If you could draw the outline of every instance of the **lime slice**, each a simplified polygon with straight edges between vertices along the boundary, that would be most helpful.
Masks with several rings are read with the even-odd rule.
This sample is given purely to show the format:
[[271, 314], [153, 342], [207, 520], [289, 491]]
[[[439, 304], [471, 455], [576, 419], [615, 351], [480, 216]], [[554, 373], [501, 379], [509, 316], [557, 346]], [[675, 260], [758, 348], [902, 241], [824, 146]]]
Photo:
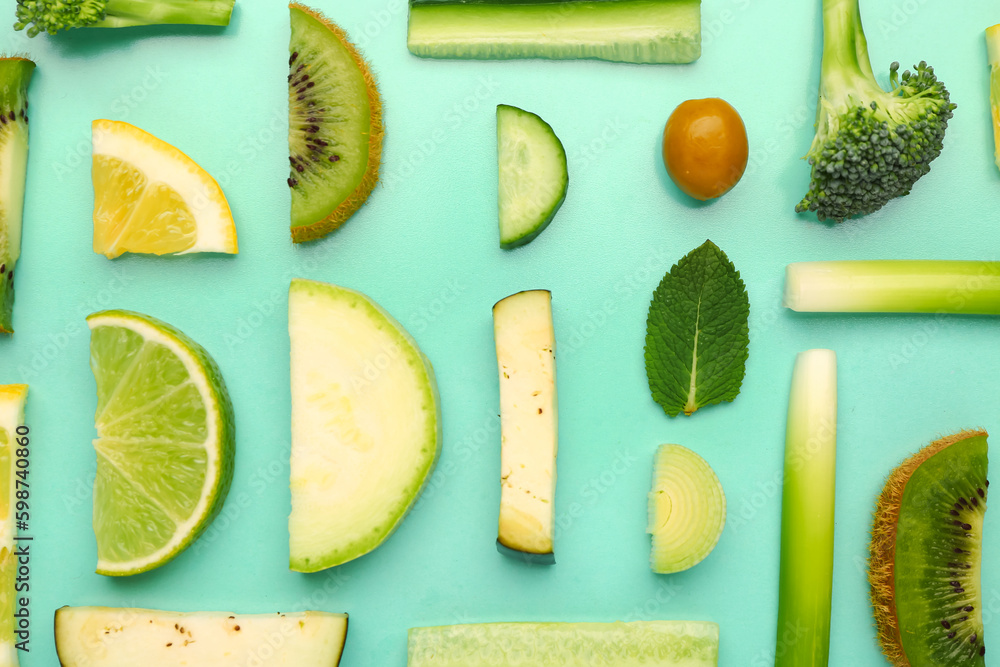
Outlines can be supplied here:
[[172, 326], [143, 314], [117, 310], [94, 313], [87, 318], [91, 331], [91, 366], [96, 379], [98, 399], [95, 422], [99, 438], [93, 442], [97, 453], [93, 524], [98, 546], [98, 574], [124, 576], [151, 570], [173, 559], [196, 539], [221, 509], [232, 478], [235, 445], [233, 408], [217, 365], [203, 348]]

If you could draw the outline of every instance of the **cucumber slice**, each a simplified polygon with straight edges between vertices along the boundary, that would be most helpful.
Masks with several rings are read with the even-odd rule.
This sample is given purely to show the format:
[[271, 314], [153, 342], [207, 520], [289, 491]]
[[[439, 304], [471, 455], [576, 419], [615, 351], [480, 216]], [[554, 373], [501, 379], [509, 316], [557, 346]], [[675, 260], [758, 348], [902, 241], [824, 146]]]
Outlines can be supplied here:
[[20, 252], [20, 246], [28, 148], [27, 88], [35, 67], [34, 62], [20, 57], [0, 58], [0, 332], [13, 333], [12, 312], [14, 300], [14, 268]]
[[547, 227], [564, 201], [568, 184], [567, 159], [562, 145], [550, 126], [537, 115], [512, 106], [497, 105], [497, 130], [499, 177], [498, 189], [500, 244], [502, 248], [512, 248], [530, 242]]
[[502, 554], [540, 564], [554, 564], [553, 537], [558, 421], [555, 362], [555, 339], [551, 309], [551, 293], [546, 290], [532, 290], [515, 294], [500, 301], [493, 308], [495, 339], [499, 371], [501, 423], [501, 494], [497, 546]]
[[633, 63], [688, 63], [697, 60], [701, 53], [701, 0], [571, 0], [542, 2], [527, 0], [411, 0], [407, 44], [412, 54], [423, 57], [481, 59], [542, 58], [559, 59], [590, 58]]
[[244, 667], [252, 665], [336, 667], [339, 663], [347, 633], [348, 615], [315, 611], [242, 615], [225, 612], [203, 612], [185, 613], [129, 608], [87, 607], [61, 607], [55, 613], [55, 636], [58, 658], [62, 667]]
[[648, 498], [648, 531], [652, 536], [651, 569], [658, 573], [675, 573], [691, 568], [706, 558], [716, 545], [723, 531], [726, 517], [726, 501], [720, 481], [711, 466], [698, 454], [681, 445], [660, 445], [654, 463], [653, 486]]
[[408, 641], [408, 667], [503, 667], [511, 664], [520, 667], [699, 667], [715, 667], [718, 663], [719, 628], [716, 623], [689, 621], [641, 621], [626, 623], [506, 623], [443, 626], [410, 629]]

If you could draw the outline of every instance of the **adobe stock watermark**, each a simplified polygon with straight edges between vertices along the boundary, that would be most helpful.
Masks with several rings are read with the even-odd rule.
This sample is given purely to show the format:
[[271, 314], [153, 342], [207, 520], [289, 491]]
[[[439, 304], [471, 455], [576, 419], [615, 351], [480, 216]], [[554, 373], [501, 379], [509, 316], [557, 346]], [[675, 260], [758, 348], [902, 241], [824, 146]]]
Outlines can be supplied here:
[[662, 249], [657, 247], [635, 269], [618, 280], [613, 287], [613, 296], [608, 297], [601, 302], [597, 308], [589, 308], [583, 314], [583, 320], [571, 324], [567, 332], [564, 328], [559, 331], [556, 349], [557, 357], [565, 358], [579, 351], [592, 339], [624, 308], [623, 304], [637, 293], [646, 292], [651, 296], [663, 273], [670, 266], [669, 259]]
[[112, 307], [116, 298], [135, 277], [129, 274], [124, 265], [113, 267], [113, 276], [101, 289], [78, 304], [76, 309], [77, 317], [67, 320], [61, 331], [47, 333], [44, 339], [26, 354], [27, 363], [20, 363], [16, 369], [21, 381], [27, 383], [37, 378], [51, 366], [77, 337], [90, 331], [85, 320], [88, 314]]
[[576, 148], [569, 158], [571, 172], [576, 173], [586, 171], [598, 158], [602, 154], [617, 142], [630, 128], [618, 116], [607, 121], [597, 136], [586, 143]]
[[597, 505], [602, 497], [608, 493], [629, 470], [638, 462], [638, 458], [629, 450], [619, 450], [612, 461], [597, 475], [590, 478], [582, 485], [572, 501], [567, 504], [563, 502], [564, 510], [557, 504], [554, 522], [553, 539], [558, 540], [560, 536], [568, 531], [586, 514], [587, 510]]
[[439, 318], [466, 292], [467, 286], [464, 282], [457, 278], [450, 278], [447, 282], [430, 301], [412, 312], [410, 318], [412, 332], [418, 335], [424, 332]]
[[454, 104], [443, 116], [443, 122], [447, 124], [448, 128], [437, 127], [427, 136], [411, 147], [403, 159], [393, 161], [391, 168], [385, 170], [381, 179], [382, 187], [390, 192], [411, 176], [448, 141], [449, 136], [459, 129], [471, 117], [482, 109], [483, 105], [493, 98], [501, 86], [499, 82], [491, 76], [479, 76], [478, 86], [469, 94]]
[[408, 8], [408, 0], [390, 0], [381, 8], [371, 10], [368, 15], [368, 19], [351, 33], [357, 46], [363, 49], [370, 43], [382, 35], [398, 16], [405, 14]]
[[[132, 111], [144, 103], [151, 93], [160, 87], [163, 81], [167, 78], [167, 74], [158, 66], [147, 66], [141, 79], [128, 90], [111, 101], [109, 105], [115, 119], [124, 120], [130, 115]], [[89, 129], [77, 142], [66, 147], [65, 155], [61, 161], [53, 163], [53, 170], [59, 182], [83, 165], [89, 166], [92, 162], [93, 144], [93, 137]]]

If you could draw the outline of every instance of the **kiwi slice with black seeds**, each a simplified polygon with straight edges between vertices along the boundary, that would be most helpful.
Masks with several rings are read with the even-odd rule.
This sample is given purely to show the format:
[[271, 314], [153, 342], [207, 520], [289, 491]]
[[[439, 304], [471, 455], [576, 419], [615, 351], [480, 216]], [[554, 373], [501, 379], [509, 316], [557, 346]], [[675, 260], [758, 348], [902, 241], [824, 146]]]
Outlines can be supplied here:
[[907, 459], [890, 474], [876, 506], [870, 551], [869, 580], [879, 641], [886, 657], [896, 666], [985, 666], [980, 578], [982, 533], [987, 494], [987, 432], [977, 430], [963, 432], [935, 441]]
[[290, 5], [291, 31], [288, 83], [289, 97], [289, 152], [290, 172], [287, 182], [291, 192], [291, 229], [293, 241], [300, 242], [320, 238], [340, 226], [364, 204], [377, 182], [381, 157], [383, 130], [380, 96], [368, 65], [342, 29], [313, 9], [294, 3]]
[[12, 316], [14, 297], [14, 281], [15, 265], [19, 257], [28, 149], [28, 110], [27, 89], [36, 64], [25, 57], [0, 57], [0, 332], [13, 333]]

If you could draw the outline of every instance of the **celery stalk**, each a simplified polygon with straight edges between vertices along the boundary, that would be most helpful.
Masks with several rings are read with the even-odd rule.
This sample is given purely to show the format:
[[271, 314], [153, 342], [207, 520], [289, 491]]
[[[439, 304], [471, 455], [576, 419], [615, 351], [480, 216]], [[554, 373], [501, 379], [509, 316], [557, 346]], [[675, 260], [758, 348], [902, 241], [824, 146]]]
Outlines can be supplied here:
[[829, 350], [815, 349], [799, 353], [794, 366], [787, 420], [782, 508], [778, 622], [775, 658], [775, 667], [816, 667], [828, 664], [832, 593], [837, 400], [835, 352]]
[[997, 166], [1000, 167], [1000, 23], [986, 29], [986, 38], [988, 57], [991, 70], [990, 75], [990, 97], [995, 143], [995, 158]]
[[919, 313], [1000, 314], [1000, 262], [982, 261], [916, 260], [866, 260], [792, 263], [787, 266], [784, 300], [785, 307], [802, 312], [894, 312]]

